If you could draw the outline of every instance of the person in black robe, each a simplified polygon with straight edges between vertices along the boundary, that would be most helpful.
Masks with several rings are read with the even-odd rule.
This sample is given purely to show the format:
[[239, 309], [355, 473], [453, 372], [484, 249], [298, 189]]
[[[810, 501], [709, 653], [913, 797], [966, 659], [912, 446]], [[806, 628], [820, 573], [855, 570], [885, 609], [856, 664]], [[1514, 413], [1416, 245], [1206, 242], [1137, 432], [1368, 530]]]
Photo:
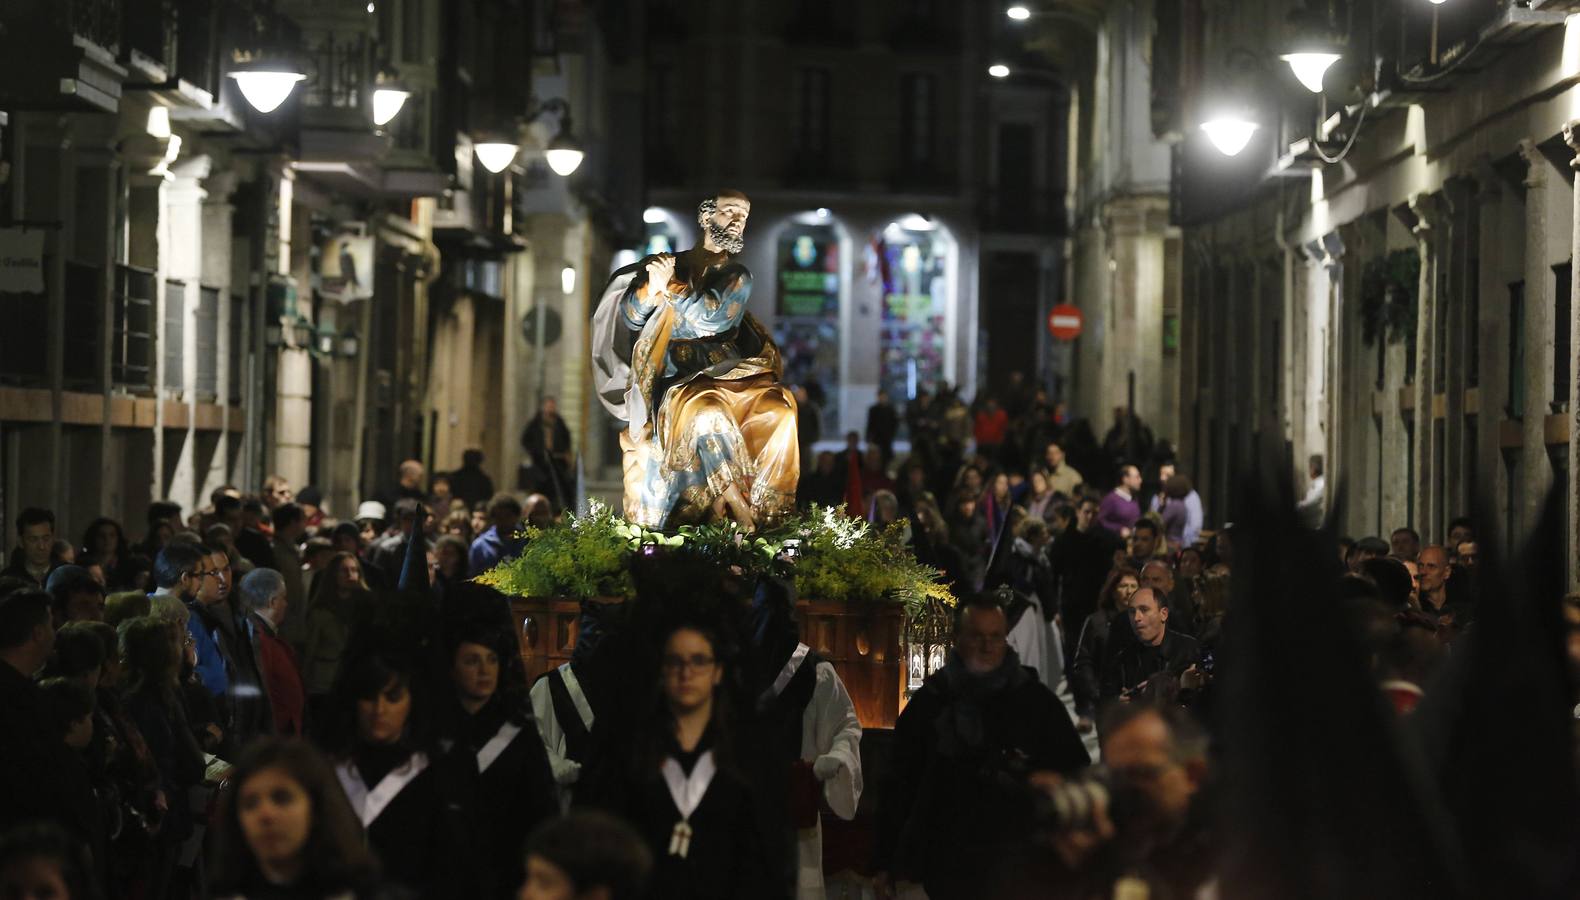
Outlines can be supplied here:
[[482, 875], [468, 839], [473, 804], [471, 772], [456, 765], [454, 757], [440, 752], [433, 725], [435, 702], [428, 685], [416, 676], [419, 668], [411, 655], [392, 650], [361, 651], [347, 659], [334, 690], [323, 742], [335, 766], [336, 775], [389, 880], [426, 898], [477, 897]]
[[376, 860], [366, 844], [361, 824], [347, 801], [331, 764], [317, 749], [298, 739], [265, 737], [253, 742], [243, 753], [219, 797], [210, 849], [210, 896], [256, 900], [376, 900], [396, 896], [378, 880]]
[[783, 886], [774, 877], [749, 778], [737, 767], [736, 746], [732, 739], [729, 692], [721, 688], [730, 669], [720, 632], [708, 625], [684, 624], [666, 629], [655, 694], [648, 714], [634, 728], [623, 753], [609, 756], [602, 767], [587, 778], [577, 800], [622, 816], [641, 833], [655, 859], [649, 897], [698, 899], [786, 896]]
[[1017, 657], [1007, 643], [1008, 618], [990, 593], [963, 602], [958, 611], [954, 649], [946, 666], [932, 675], [912, 697], [896, 722], [891, 769], [880, 801], [876, 866], [887, 882], [920, 882], [932, 900], [979, 897], [982, 876], [1031, 835], [1036, 813], [1026, 777], [1032, 771], [1076, 772], [1091, 761], [1062, 703]]
[[513, 897], [525, 876], [522, 850], [532, 829], [559, 813], [556, 792], [546, 753], [526, 697], [524, 674], [513, 636], [485, 621], [455, 626], [448, 644], [455, 703], [451, 704], [444, 725], [444, 739], [457, 767], [474, 772], [476, 805], [471, 820], [485, 880], [484, 896]]

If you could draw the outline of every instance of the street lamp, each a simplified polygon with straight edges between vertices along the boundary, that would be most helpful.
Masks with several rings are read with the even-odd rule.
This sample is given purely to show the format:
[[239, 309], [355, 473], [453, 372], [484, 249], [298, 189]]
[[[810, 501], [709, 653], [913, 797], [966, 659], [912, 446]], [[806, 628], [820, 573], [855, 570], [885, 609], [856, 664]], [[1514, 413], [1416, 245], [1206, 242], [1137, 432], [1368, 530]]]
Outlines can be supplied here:
[[1017, 21], [1024, 21], [1030, 18], [1031, 12], [1026, 6], [1020, 5], [1012, 5], [1006, 11], [1007, 18]]
[[283, 58], [273, 58], [261, 55], [240, 62], [228, 74], [233, 79], [249, 104], [260, 113], [267, 114], [278, 108], [289, 96], [297, 83], [307, 79], [300, 65]]
[[557, 113], [560, 121], [558, 134], [551, 140], [545, 151], [545, 157], [551, 169], [560, 176], [567, 177], [577, 171], [585, 156], [584, 149], [574, 135], [571, 109], [566, 98], [552, 98], [537, 105], [529, 111], [526, 120], [529, 124], [549, 113]]
[[410, 95], [410, 91], [400, 82], [392, 71], [386, 69], [380, 71], [376, 77], [372, 98], [372, 116], [374, 124], [381, 127], [393, 119], [400, 111]]
[[518, 152], [520, 146], [514, 142], [496, 141], [478, 143], [474, 145], [474, 150], [479, 160], [488, 171], [497, 174], [503, 171], [511, 164]]
[[550, 144], [545, 153], [548, 164], [555, 173], [563, 177], [568, 177], [578, 169], [585, 155], [579, 144], [562, 132]]
[[1335, 32], [1328, 15], [1302, 7], [1291, 14], [1288, 24], [1293, 36], [1285, 52], [1279, 58], [1288, 63], [1297, 79], [1312, 93], [1321, 94], [1323, 90], [1323, 78], [1328, 69], [1342, 57], [1342, 40]]
[[339, 345], [338, 349], [339, 355], [345, 358], [355, 358], [360, 351], [360, 338], [355, 330], [348, 328], [339, 335]]
[[1234, 157], [1244, 150], [1259, 126], [1254, 122], [1240, 114], [1228, 114], [1215, 117], [1202, 124], [1201, 128], [1215, 148], [1225, 156]]
[[988, 74], [995, 78], [1002, 79], [1008, 77], [1010, 73], [1010, 69], [1007, 65], [1000, 63], [989, 65]]
[[1341, 58], [1340, 54], [1329, 52], [1295, 52], [1282, 55], [1280, 58], [1289, 64], [1297, 79], [1312, 93], [1323, 93], [1323, 78], [1327, 70]]
[[316, 331], [312, 323], [307, 319], [299, 314], [291, 326], [293, 345], [296, 349], [311, 350], [315, 345]]

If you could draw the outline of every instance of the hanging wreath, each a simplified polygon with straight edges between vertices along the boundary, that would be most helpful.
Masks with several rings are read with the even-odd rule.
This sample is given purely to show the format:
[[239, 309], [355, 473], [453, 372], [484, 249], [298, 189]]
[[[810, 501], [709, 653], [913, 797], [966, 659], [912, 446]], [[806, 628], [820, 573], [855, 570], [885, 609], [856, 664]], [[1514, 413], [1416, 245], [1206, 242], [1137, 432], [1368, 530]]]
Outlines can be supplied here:
[[1367, 346], [1375, 346], [1380, 338], [1392, 344], [1404, 341], [1416, 331], [1420, 269], [1421, 265], [1418, 252], [1413, 249], [1401, 249], [1367, 263], [1363, 271], [1360, 304], [1363, 337]]

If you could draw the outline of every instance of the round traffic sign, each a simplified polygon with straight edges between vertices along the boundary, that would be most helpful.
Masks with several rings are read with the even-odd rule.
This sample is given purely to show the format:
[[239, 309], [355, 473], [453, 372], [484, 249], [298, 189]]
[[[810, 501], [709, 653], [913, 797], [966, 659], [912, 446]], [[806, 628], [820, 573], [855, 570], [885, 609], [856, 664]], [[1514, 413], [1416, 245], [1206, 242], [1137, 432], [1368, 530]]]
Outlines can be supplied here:
[[1078, 307], [1068, 304], [1060, 304], [1052, 308], [1047, 319], [1047, 326], [1050, 333], [1057, 340], [1073, 340], [1081, 334], [1084, 320], [1082, 313]]

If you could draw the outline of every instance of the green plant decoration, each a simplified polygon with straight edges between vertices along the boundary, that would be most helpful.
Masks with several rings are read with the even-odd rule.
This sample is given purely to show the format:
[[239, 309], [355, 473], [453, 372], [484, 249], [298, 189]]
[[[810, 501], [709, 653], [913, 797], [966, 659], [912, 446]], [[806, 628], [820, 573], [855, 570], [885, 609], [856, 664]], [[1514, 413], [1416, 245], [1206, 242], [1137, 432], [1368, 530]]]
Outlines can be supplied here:
[[658, 545], [674, 552], [698, 554], [722, 566], [735, 566], [749, 579], [790, 570], [784, 554], [793, 541], [798, 547], [799, 560], [792, 564], [801, 597], [845, 603], [900, 603], [911, 617], [956, 602], [937, 571], [919, 563], [904, 545], [902, 525], [880, 532], [834, 508], [814, 507], [808, 516], [794, 518], [769, 531], [749, 535], [732, 522], [682, 527], [672, 534], [652, 531], [623, 520], [595, 500], [586, 515], [568, 517], [566, 524], [547, 529], [527, 529], [528, 543], [523, 553], [476, 578], [508, 595], [531, 597], [629, 596], [632, 587], [628, 571], [629, 557], [646, 545]]
[[862, 520], [850, 518], [832, 508], [814, 507], [810, 515], [799, 523], [797, 530], [802, 539], [801, 558], [796, 566], [797, 592], [804, 597], [847, 603], [902, 603], [913, 618], [935, 602], [953, 606], [956, 599], [939, 580], [940, 573], [918, 562], [903, 543], [903, 526], [897, 524], [879, 533]]
[[1363, 270], [1360, 295], [1360, 313], [1363, 339], [1368, 346], [1375, 346], [1380, 339], [1395, 344], [1406, 340], [1416, 331], [1419, 284], [1421, 264], [1418, 252], [1413, 249], [1401, 249], [1367, 263]]
[[507, 560], [476, 578], [477, 582], [491, 586], [507, 595], [530, 597], [559, 597], [582, 598], [606, 596], [627, 596], [633, 591], [628, 566], [631, 543], [626, 523], [601, 504], [594, 503], [584, 516], [567, 516], [566, 524], [546, 529], [526, 528], [527, 543], [520, 556]]

